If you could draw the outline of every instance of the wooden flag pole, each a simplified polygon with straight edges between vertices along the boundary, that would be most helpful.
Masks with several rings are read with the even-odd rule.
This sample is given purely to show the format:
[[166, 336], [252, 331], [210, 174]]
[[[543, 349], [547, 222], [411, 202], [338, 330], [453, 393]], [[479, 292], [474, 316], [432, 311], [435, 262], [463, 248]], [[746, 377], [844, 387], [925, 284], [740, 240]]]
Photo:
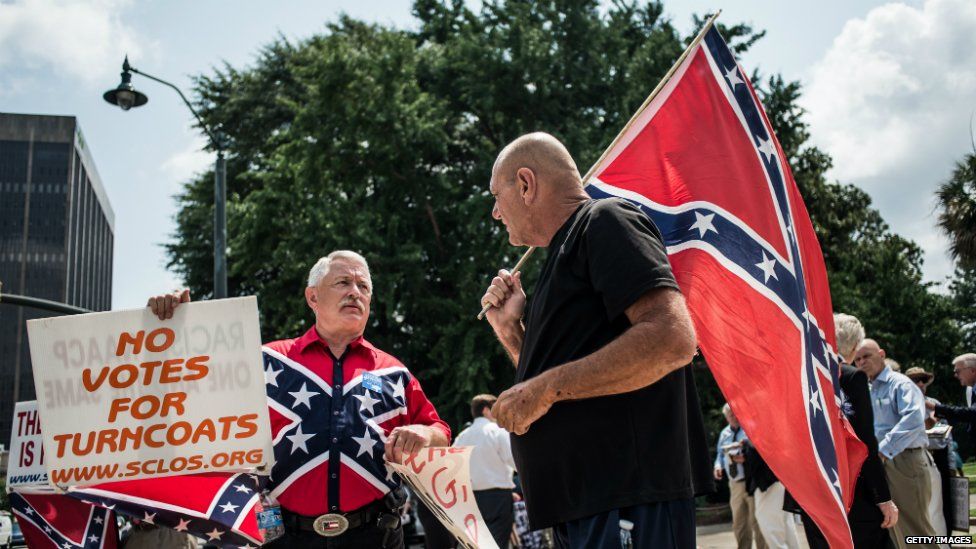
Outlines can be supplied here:
[[[621, 130], [595, 163], [591, 167], [582, 179], [582, 185], [585, 186], [595, 171], [632, 126], [641, 114], [660, 92], [669, 81], [691, 52], [700, 44], [706, 33], [710, 30], [718, 16], [722, 13], [720, 9], [711, 16], [698, 34], [677, 60], [626, 124]], [[532, 246], [527, 249], [511, 271], [513, 275], [518, 272], [537, 247]], [[483, 319], [487, 312], [492, 306], [487, 303], [477, 316], [479, 320]]]

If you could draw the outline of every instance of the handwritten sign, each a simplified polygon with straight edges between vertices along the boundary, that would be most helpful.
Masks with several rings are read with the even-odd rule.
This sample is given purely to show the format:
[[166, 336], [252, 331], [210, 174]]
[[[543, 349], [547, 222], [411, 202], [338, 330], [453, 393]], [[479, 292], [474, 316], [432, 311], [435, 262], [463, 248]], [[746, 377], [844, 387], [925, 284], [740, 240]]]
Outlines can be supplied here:
[[27, 323], [40, 418], [44, 423], [43, 444], [49, 482], [56, 487], [84, 486], [112, 480], [126, 480], [202, 472], [235, 471], [270, 468], [273, 455], [261, 357], [256, 297], [250, 297], [184, 304], [176, 310], [173, 318], [162, 322], [146, 309], [31, 320]]
[[43, 443], [36, 401], [23, 401], [15, 404], [8, 462], [6, 485], [9, 489], [13, 489], [28, 486], [46, 486], [48, 482], [48, 476], [44, 463]]
[[429, 448], [406, 459], [403, 464], [388, 463], [411, 487], [433, 513], [458, 541], [461, 547], [468, 549], [498, 549], [476, 504], [470, 479], [470, 464], [471, 447], [448, 447], [444, 448]]

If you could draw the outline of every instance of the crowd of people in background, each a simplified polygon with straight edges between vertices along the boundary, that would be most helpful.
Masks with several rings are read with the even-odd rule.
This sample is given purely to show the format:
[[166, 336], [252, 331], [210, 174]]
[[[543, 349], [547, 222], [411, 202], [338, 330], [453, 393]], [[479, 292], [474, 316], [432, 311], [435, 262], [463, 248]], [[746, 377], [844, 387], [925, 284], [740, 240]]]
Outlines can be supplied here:
[[[840, 368], [841, 408], [859, 439], [867, 446], [868, 454], [858, 476], [848, 519], [856, 548], [907, 547], [906, 538], [914, 536], [944, 536], [952, 532], [953, 503], [950, 487], [951, 476], [962, 476], [962, 463], [951, 434], [953, 424], [965, 424], [968, 431], [976, 421], [976, 408], [972, 407], [972, 388], [976, 381], [976, 353], [963, 354], [952, 360], [954, 374], [966, 389], [966, 406], [945, 405], [925, 394], [935, 375], [917, 366], [903, 372], [876, 340], [866, 338], [862, 324], [852, 315], [836, 314], [835, 323]], [[798, 515], [810, 548], [829, 547], [817, 527], [775, 479], [726, 403], [723, 412], [729, 425], [719, 434], [714, 465], [715, 479], [728, 478], [734, 532], [738, 548], [758, 547], [799, 548], [794, 515]]]

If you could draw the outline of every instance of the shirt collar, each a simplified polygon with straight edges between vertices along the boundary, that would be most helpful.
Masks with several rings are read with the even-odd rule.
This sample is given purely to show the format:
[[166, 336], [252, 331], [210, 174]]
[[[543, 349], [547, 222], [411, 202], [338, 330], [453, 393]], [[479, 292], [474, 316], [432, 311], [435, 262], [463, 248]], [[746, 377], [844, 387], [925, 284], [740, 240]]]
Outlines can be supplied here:
[[472, 425], [478, 425], [483, 424], [487, 422], [491, 422], [492, 421], [483, 416], [479, 416], [473, 420]]
[[[328, 350], [328, 346], [325, 341], [321, 338], [314, 325], [295, 341], [295, 350], [302, 354], [307, 347], [315, 343], [321, 345], [324, 349]], [[363, 347], [369, 349], [375, 349], [372, 345], [366, 341], [362, 335], [349, 342], [348, 348], [353, 349]]]
[[892, 374], [892, 370], [886, 365], [883, 369], [875, 379], [874, 381], [884, 383], [888, 382]]

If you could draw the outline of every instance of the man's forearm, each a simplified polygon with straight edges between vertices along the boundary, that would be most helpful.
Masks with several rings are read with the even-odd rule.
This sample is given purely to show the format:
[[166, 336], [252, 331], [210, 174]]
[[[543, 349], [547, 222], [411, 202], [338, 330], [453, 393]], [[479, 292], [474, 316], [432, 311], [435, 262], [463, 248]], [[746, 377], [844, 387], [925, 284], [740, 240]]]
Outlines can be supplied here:
[[518, 365], [520, 353], [525, 333], [523, 324], [519, 321], [505, 330], [498, 330], [495, 332], [498, 339], [516, 367]]
[[554, 402], [587, 398], [630, 392], [647, 386], [689, 363], [695, 352], [693, 330], [689, 325], [687, 331], [675, 333], [675, 326], [669, 323], [670, 316], [664, 314], [658, 319], [634, 324], [620, 336], [599, 350], [585, 357], [547, 371], [539, 376], [541, 383], [545, 383]]

